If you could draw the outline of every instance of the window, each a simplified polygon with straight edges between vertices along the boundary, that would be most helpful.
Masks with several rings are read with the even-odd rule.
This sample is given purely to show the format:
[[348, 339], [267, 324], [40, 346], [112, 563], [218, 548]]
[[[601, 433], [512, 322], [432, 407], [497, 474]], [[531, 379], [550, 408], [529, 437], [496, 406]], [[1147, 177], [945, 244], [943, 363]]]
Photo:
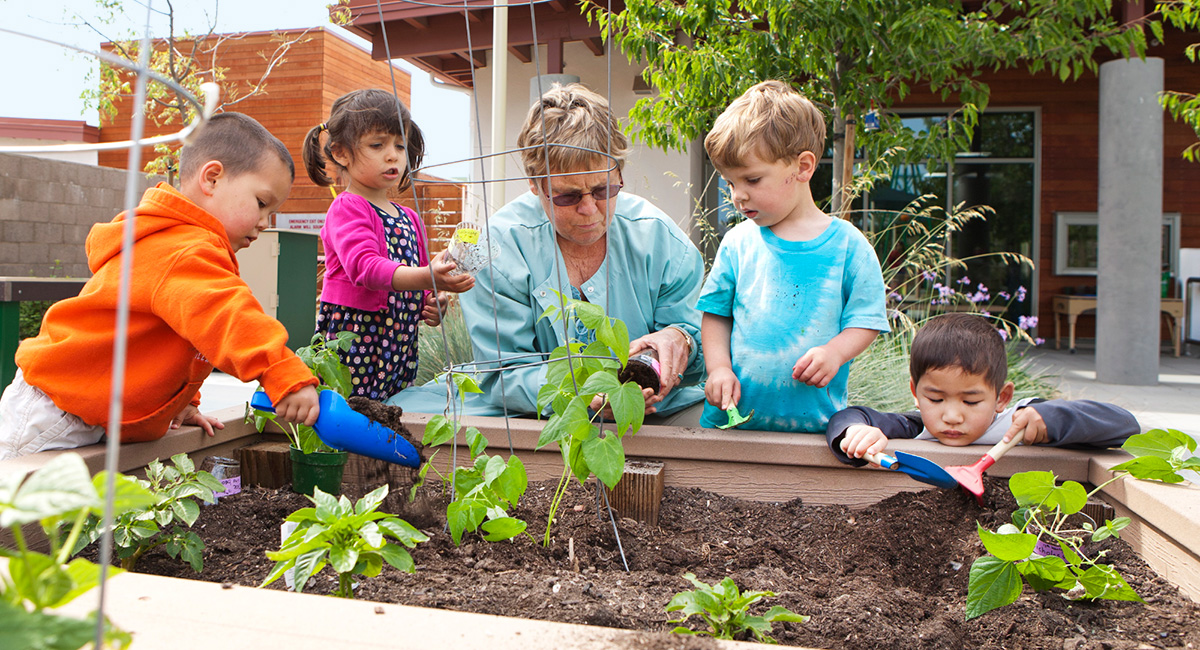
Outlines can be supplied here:
[[[1097, 275], [1098, 247], [1098, 214], [1094, 212], [1058, 212], [1055, 216], [1055, 275]], [[1162, 255], [1162, 269], [1177, 276], [1180, 244], [1180, 213], [1163, 214]]]

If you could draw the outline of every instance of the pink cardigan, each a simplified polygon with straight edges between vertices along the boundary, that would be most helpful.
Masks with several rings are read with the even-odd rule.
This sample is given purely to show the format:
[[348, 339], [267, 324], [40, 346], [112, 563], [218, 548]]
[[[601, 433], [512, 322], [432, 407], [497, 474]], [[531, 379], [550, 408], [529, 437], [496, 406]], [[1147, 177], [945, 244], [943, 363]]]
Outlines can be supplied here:
[[[321, 297], [321, 301], [367, 311], [379, 311], [387, 305], [388, 293], [392, 291], [392, 279], [395, 271], [401, 264], [389, 258], [383, 224], [372, 205], [363, 197], [343, 191], [335, 198], [328, 211], [321, 235], [324, 244], [326, 269]], [[403, 214], [411, 221], [416, 237], [420, 265], [426, 267], [429, 263], [424, 225], [416, 212], [406, 207], [398, 206]]]

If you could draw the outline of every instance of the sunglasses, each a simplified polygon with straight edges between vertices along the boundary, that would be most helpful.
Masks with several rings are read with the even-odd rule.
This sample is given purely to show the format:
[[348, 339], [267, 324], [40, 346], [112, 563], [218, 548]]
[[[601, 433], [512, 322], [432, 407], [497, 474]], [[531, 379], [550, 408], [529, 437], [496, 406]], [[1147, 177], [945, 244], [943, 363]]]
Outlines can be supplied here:
[[590, 192], [576, 191], [553, 195], [554, 196], [547, 195], [553, 204], [560, 207], [567, 207], [574, 206], [580, 203], [585, 195], [591, 195], [595, 201], [603, 201], [616, 196], [624, 185], [622, 184], [612, 184], [594, 187]]

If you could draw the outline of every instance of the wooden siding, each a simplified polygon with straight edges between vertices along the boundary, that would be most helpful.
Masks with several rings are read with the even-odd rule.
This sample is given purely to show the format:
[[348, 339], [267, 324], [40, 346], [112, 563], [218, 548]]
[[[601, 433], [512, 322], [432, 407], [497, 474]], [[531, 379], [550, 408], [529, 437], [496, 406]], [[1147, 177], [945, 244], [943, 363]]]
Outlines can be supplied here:
[[[1040, 151], [1040, 186], [1038, 235], [1041, 242], [1035, 260], [1039, 281], [1039, 300], [1036, 311], [1042, 322], [1040, 330], [1043, 337], [1053, 338], [1052, 297], [1066, 289], [1096, 285], [1095, 276], [1062, 276], [1054, 274], [1055, 213], [1065, 211], [1095, 212], [1098, 208], [1099, 78], [1087, 72], [1077, 81], [1060, 82], [1048, 73], [1031, 75], [1023, 70], [1007, 70], [980, 76], [991, 87], [990, 110], [1037, 107], [1041, 110]], [[1181, 248], [1200, 247], [1200, 192], [1194, 191], [1200, 184], [1200, 164], [1182, 160], [1181, 152], [1197, 138], [1191, 127], [1175, 122], [1164, 113], [1163, 211], [1181, 213]], [[1185, 34], [1169, 33], [1165, 45], [1153, 48], [1148, 54], [1165, 60], [1165, 88], [1193, 92], [1200, 84], [1200, 65], [1189, 62], [1183, 54], [1185, 47], [1195, 39]], [[903, 103], [904, 108], [938, 107], [942, 103], [929, 93], [916, 92]], [[1094, 337], [1094, 320], [1090, 314], [1080, 319], [1078, 336]], [[1167, 337], [1164, 322], [1163, 339]]]
[[[329, 189], [314, 185], [304, 170], [301, 154], [303, 140], [311, 128], [326, 120], [333, 101], [351, 90], [371, 87], [392, 90], [393, 76], [387, 63], [372, 60], [369, 52], [322, 28], [279, 32], [290, 38], [300, 37], [301, 41], [292, 46], [285, 61], [272, 70], [265, 83], [266, 93], [243, 101], [228, 108], [251, 115], [287, 145], [297, 167], [296, 179], [289, 198], [281, 208], [284, 213], [326, 213], [332, 198]], [[276, 49], [276, 33], [261, 32], [226, 41], [220, 45], [218, 65], [227, 68], [226, 80], [236, 82], [238, 88], [249, 89], [263, 74], [267, 57]], [[118, 117], [101, 125], [100, 140], [104, 143], [129, 139], [132, 98], [126, 97], [117, 102]], [[394, 81], [399, 97], [407, 105], [411, 105], [411, 75], [403, 69], [394, 68]], [[99, 163], [104, 166], [126, 168], [127, 151], [100, 152]], [[179, 125], [157, 126], [148, 122], [145, 129], [148, 136], [174, 132]], [[399, 202], [413, 207], [412, 192], [397, 196]], [[155, 155], [152, 149], [145, 148], [142, 159], [147, 160]]]

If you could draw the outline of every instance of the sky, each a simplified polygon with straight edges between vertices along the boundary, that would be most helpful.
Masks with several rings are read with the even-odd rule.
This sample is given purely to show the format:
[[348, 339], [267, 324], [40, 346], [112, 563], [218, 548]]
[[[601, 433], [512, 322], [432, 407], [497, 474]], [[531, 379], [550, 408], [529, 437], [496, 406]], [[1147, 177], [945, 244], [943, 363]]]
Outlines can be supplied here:
[[[96, 126], [99, 118], [95, 110], [86, 110], [79, 95], [98, 59], [72, 50], [0, 31], [0, 60], [6, 62], [0, 72], [0, 117], [81, 120]], [[73, 16], [83, 16], [93, 23], [102, 14], [98, 0], [68, 0], [43, 4], [25, 0], [0, 0], [0, 28], [57, 41], [94, 52], [108, 38], [124, 38], [132, 31], [141, 36], [147, 23], [147, 9], [144, 0], [124, 0], [125, 19], [105, 27], [103, 37]], [[174, 0], [176, 34], [206, 32], [215, 17], [216, 32], [257, 31], [325, 26], [340, 30], [328, 22], [327, 0]], [[412, 111], [426, 138], [425, 165], [463, 160], [469, 156], [469, 96], [463, 92], [435, 86], [428, 75], [404, 61], [396, 62], [412, 74]], [[153, 1], [155, 16], [151, 21], [151, 37], [166, 36], [165, 0]], [[470, 164], [463, 162], [430, 170], [443, 177], [467, 177]], [[366, 42], [350, 34], [351, 39]]]

